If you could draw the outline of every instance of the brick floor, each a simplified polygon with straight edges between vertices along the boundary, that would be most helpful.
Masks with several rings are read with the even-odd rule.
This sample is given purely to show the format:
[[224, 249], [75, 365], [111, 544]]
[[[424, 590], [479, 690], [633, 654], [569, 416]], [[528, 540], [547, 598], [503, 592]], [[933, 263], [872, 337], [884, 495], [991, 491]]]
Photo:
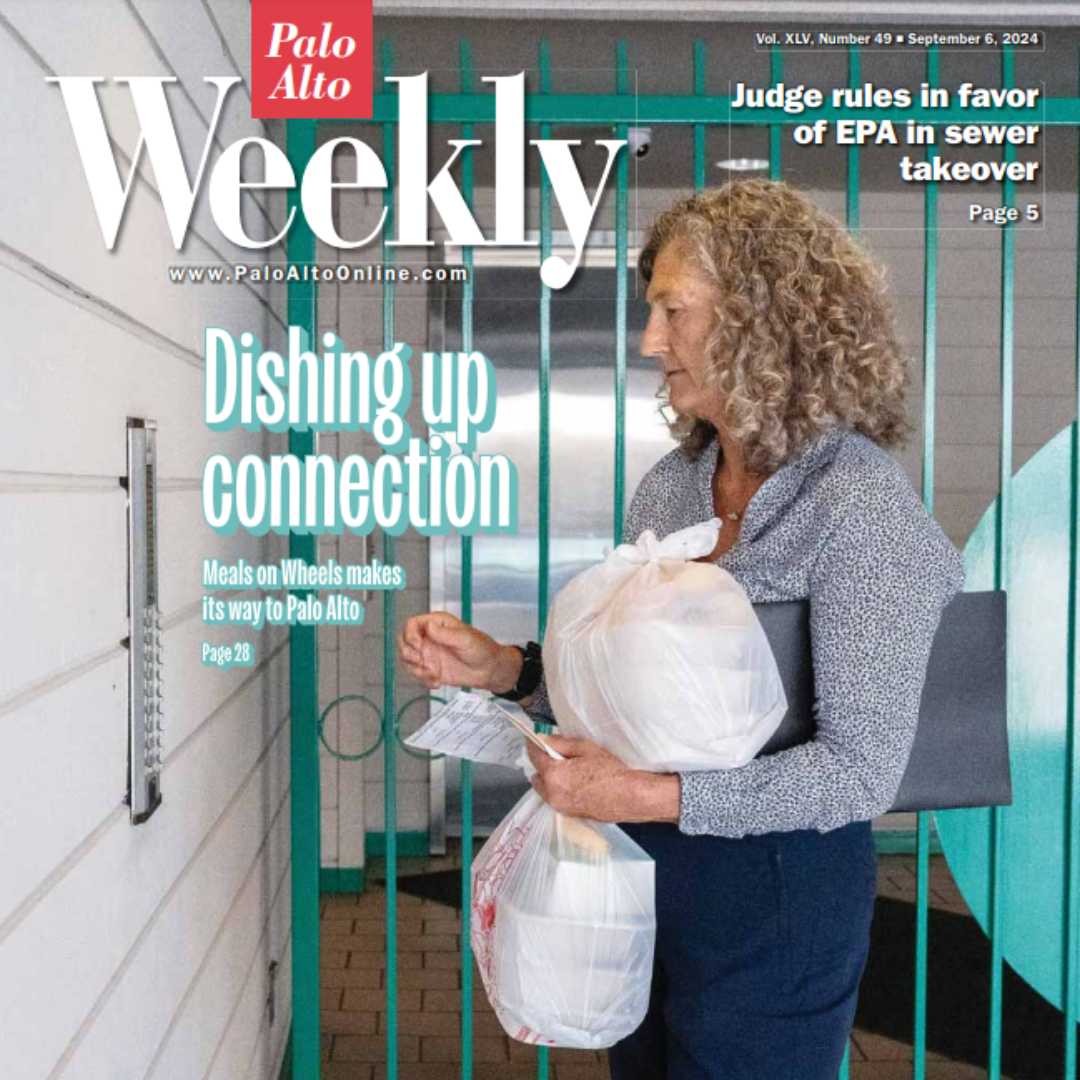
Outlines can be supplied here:
[[[380, 1080], [385, 1077], [387, 1014], [386, 1007], [385, 890], [374, 873], [363, 895], [325, 894], [321, 903], [323, 1080]], [[400, 1080], [461, 1080], [461, 918], [455, 909], [398, 892], [398, 1052]], [[474, 1080], [536, 1080], [536, 1049], [514, 1042], [504, 1034], [484, 994], [479, 975], [474, 966], [473, 1029]], [[852, 1036], [851, 1080], [911, 1080], [912, 1046], [858, 1028]], [[610, 1080], [605, 1054], [560, 1049], [550, 1051], [551, 1080]], [[914, 856], [882, 856], [879, 860], [879, 896], [914, 902], [916, 894], [916, 864]], [[931, 858], [930, 905], [937, 910], [970, 915], [942, 857]], [[927, 1080], [983, 1080], [987, 1071], [929, 1053]], [[450, 856], [439, 859], [399, 861], [401, 876], [460, 867], [460, 859]]]

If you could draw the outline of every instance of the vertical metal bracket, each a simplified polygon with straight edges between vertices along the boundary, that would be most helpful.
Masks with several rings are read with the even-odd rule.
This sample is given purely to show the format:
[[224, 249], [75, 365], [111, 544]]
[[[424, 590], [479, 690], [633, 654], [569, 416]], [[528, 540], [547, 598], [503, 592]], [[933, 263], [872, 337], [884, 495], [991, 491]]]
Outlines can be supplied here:
[[276, 1014], [276, 982], [279, 965], [277, 960], [270, 962], [268, 970], [268, 977], [269, 985], [267, 1001], [268, 1020], [271, 1027], [274, 1023]]
[[128, 558], [129, 642], [129, 738], [128, 799], [132, 825], [144, 824], [161, 803], [162, 737], [162, 635], [158, 583], [156, 423], [149, 420], [129, 418], [127, 429]]

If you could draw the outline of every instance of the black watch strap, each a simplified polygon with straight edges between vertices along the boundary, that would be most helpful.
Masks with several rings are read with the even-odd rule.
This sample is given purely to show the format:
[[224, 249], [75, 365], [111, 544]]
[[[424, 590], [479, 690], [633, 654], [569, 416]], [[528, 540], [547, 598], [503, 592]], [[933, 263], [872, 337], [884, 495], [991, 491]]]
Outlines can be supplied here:
[[521, 671], [515, 686], [509, 691], [496, 695], [511, 702], [517, 702], [533, 695], [540, 683], [543, 674], [541, 645], [531, 641], [524, 647], [517, 645], [512, 646], [522, 654], [523, 663]]

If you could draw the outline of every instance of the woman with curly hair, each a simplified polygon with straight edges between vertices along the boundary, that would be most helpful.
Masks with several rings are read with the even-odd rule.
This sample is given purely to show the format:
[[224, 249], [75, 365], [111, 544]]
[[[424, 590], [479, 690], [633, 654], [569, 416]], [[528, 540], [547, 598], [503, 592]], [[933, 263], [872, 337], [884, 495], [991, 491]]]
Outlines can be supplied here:
[[[887, 449], [900, 445], [909, 429], [904, 402], [909, 375], [879, 268], [843, 227], [786, 184], [749, 179], [682, 200], [656, 220], [638, 257], [651, 311], [640, 349], [659, 362], [678, 445], [648, 472], [631, 502], [624, 533], [630, 542], [647, 528], [661, 536], [716, 515], [723, 520], [718, 542], [708, 559], [733, 574], [754, 603], [809, 599], [816, 695], [817, 733], [812, 741], [728, 771], [664, 774], [634, 771], [588, 740], [551, 737], [564, 762], [534, 754], [534, 786], [558, 812], [622, 824], [655, 860], [658, 929], [650, 1011], [640, 1029], [609, 1052], [615, 1080], [836, 1080], [853, 1020], [877, 885], [871, 820], [892, 806], [911, 749], [930, 649], [943, 608], [963, 584], [962, 562]], [[406, 667], [426, 684], [481, 687], [525, 702], [535, 718], [553, 720], [534, 649], [509, 648], [442, 612], [409, 620], [398, 643]]]

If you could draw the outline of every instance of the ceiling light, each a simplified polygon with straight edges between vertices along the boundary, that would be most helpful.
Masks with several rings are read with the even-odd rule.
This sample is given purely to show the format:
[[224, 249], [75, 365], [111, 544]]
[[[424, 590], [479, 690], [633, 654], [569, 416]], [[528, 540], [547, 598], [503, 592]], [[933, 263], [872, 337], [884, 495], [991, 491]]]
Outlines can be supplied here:
[[738, 172], [756, 171], [768, 169], [770, 162], [766, 159], [746, 157], [721, 160], [716, 163], [717, 168]]

